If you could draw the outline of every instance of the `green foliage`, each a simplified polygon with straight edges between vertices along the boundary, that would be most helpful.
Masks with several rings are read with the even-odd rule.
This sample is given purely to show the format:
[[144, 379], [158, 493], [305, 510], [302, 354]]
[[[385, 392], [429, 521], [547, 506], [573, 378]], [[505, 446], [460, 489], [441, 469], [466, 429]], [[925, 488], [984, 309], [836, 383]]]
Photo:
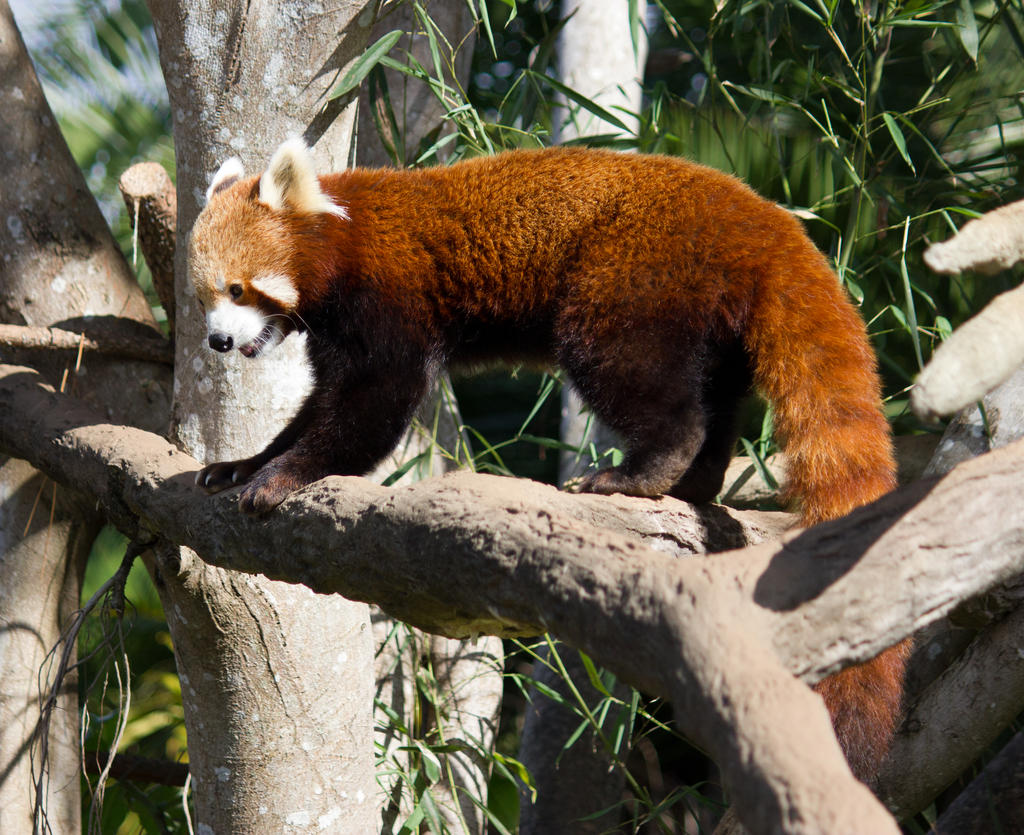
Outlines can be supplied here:
[[[187, 762], [186, 744], [180, 685], [175, 669], [173, 649], [158, 596], [144, 566], [136, 559], [125, 583], [126, 612], [122, 615], [100, 609], [86, 621], [78, 641], [80, 698], [82, 706], [83, 742], [87, 762], [105, 765], [110, 752], [126, 753], [160, 762]], [[162, 833], [186, 831], [180, 788], [119, 780], [104, 780], [91, 769], [84, 779], [83, 818], [93, 831], [105, 833]], [[104, 529], [94, 544], [83, 583], [83, 605], [119, 568], [128, 542], [110, 527]]]
[[[387, 719], [386, 726], [377, 728], [378, 750], [376, 772], [381, 788], [393, 802], [384, 812], [384, 819], [393, 822], [390, 831], [404, 833], [448, 831], [439, 812], [434, 790], [443, 789], [445, 796], [469, 800], [481, 810], [495, 834], [515, 831], [518, 816], [517, 779], [529, 784], [529, 774], [513, 755], [492, 751], [482, 739], [472, 737], [470, 727], [465, 727], [458, 739], [447, 739], [444, 728], [455, 708], [453, 690], [437, 680], [429, 648], [429, 639], [404, 624], [392, 622], [389, 634], [377, 649], [377, 654], [392, 659], [391, 674], [401, 662], [402, 668], [394, 682], [412, 679], [411, 705], [406, 705], [409, 722], [382, 699], [375, 701], [376, 715]], [[469, 754], [475, 761], [491, 762], [491, 775], [485, 798], [473, 796], [458, 784], [446, 755]], [[459, 687], [471, 687], [471, 682], [461, 681]]]
[[686, 84], [685, 105], [667, 96], [651, 147], [692, 156], [743, 176], [762, 192], [793, 208], [809, 222], [809, 231], [833, 259], [841, 278], [864, 307], [893, 397], [900, 397], [941, 335], [1006, 286], [1006, 280], [954, 280], [929, 274], [920, 256], [928, 241], [945, 239], [955, 227], [954, 220], [1020, 197], [1018, 162], [1024, 130], [1019, 101], [1024, 46], [1018, 35], [1020, 4], [885, 3], [872, 6], [833, 2], [726, 2], [714, 14], [700, 13], [698, 4], [670, 3], [670, 23], [688, 59], [657, 82]]
[[[75, 160], [87, 175], [90, 186], [110, 220], [121, 213], [116, 177], [133, 163], [142, 160], [161, 162], [173, 172], [174, 154], [169, 134], [170, 116], [154, 35], [144, 0], [126, 0], [117, 4], [95, 0], [82, 0], [56, 7], [52, 12], [39, 12], [28, 37], [34, 59], [49, 102], [60, 123]], [[124, 232], [129, 226], [122, 220], [115, 231]]]

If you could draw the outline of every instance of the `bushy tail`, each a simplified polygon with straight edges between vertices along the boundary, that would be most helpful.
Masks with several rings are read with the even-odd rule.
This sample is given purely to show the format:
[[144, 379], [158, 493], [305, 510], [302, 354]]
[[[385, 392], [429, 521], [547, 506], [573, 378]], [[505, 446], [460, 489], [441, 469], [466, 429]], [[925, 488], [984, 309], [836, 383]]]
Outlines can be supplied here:
[[[755, 383], [773, 405], [776, 431], [786, 453], [788, 473], [787, 492], [807, 525], [835, 518], [890, 491], [895, 485], [895, 465], [889, 427], [881, 409], [880, 383], [863, 322], [821, 255], [809, 245], [783, 261], [775, 260], [757, 301], [748, 333], [748, 348], [753, 359]], [[818, 684], [850, 766], [858, 778], [871, 784], [887, 751], [900, 713], [905, 663], [910, 650], [909, 639], [864, 664], [846, 670]]]
[[756, 385], [773, 406], [776, 433], [786, 453], [789, 496], [807, 525], [835, 518], [890, 491], [895, 485], [895, 467], [889, 427], [881, 408], [880, 381], [863, 322], [821, 255], [808, 244], [808, 250], [773, 268], [786, 273], [766, 281], [751, 316], [747, 339]]
[[815, 689], [823, 698], [831, 717], [836, 735], [854, 775], [869, 786], [873, 786], [881, 765], [888, 751], [902, 711], [902, 699], [905, 668], [912, 649], [912, 640], [908, 638], [861, 665], [848, 668], [820, 682]]

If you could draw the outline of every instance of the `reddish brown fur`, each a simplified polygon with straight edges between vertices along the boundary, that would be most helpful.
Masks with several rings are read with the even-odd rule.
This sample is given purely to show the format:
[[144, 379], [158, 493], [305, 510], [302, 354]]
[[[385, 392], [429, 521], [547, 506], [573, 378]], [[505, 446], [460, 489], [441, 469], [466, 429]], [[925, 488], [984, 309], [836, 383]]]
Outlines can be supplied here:
[[[243, 181], [212, 197], [199, 246], [216, 247], [225, 235], [238, 242], [231, 276], [250, 281], [258, 255], [271, 246], [275, 269], [291, 276], [300, 293], [295, 326], [309, 329], [310, 352], [323, 402], [307, 406], [278, 442], [243, 466], [242, 478], [259, 469], [242, 499], [251, 510], [269, 510], [298, 484], [331, 472], [364, 472], [394, 443], [435, 368], [445, 363], [536, 360], [561, 363], [596, 412], [622, 434], [628, 448], [624, 465], [589, 477], [586, 490], [652, 495], [668, 492], [698, 502], [714, 498], [735, 443], [734, 411], [752, 382], [774, 405], [777, 430], [789, 456], [789, 488], [807, 525], [837, 517], [893, 488], [895, 469], [875, 365], [862, 322], [823, 258], [791, 215], [727, 175], [679, 159], [578, 150], [515, 152], [425, 171], [351, 171], [320, 177], [321, 187], [351, 218], [272, 210], [259, 203], [255, 181]], [[851, 764], [862, 779], [872, 778], [898, 716], [905, 644], [866, 664], [835, 676], [820, 685]], [[232, 463], [209, 467], [211, 485], [226, 487]]]

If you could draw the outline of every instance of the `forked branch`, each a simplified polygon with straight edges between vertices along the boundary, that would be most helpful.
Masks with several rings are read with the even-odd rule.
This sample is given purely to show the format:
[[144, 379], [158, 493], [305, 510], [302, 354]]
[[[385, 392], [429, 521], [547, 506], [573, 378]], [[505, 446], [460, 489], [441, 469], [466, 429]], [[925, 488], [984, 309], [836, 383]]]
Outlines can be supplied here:
[[238, 514], [232, 495], [206, 497], [191, 484], [199, 464], [154, 435], [106, 423], [79, 405], [47, 389], [30, 369], [0, 366], [0, 448], [31, 461], [56, 479], [94, 494], [116, 524], [132, 536], [142, 529], [189, 546], [217, 565], [305, 584], [316, 590], [376, 602], [413, 625], [454, 636], [486, 632], [508, 635], [551, 631], [641, 689], [673, 699], [681, 730], [707, 749], [723, 770], [742, 819], [752, 832], [896, 832], [895, 825], [874, 798], [849, 775], [820, 700], [789, 674], [811, 683], [843, 665], [864, 660], [1017, 570], [1024, 533], [1024, 506], [990, 500], [1016, 490], [1024, 445], [1011, 446], [962, 465], [944, 478], [918, 482], [835, 522], [785, 535], [784, 540], [709, 557], [681, 559], [651, 547], [626, 530], [647, 529], [646, 543], [673, 542], [672, 515], [739, 531], [751, 518], [714, 508], [695, 509], [678, 502], [566, 495], [533, 483], [463, 473], [402, 488], [376, 487], [359, 478], [330, 478], [307, 487], [263, 520]]

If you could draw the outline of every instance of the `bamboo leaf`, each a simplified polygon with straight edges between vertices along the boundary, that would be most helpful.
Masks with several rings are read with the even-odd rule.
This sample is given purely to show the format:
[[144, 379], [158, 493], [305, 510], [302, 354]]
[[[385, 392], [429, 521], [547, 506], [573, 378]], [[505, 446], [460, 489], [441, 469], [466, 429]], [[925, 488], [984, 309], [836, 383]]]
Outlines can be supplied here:
[[546, 401], [549, 396], [558, 384], [557, 378], [549, 375], [545, 375], [542, 387], [534, 404], [530, 412], [519, 428], [517, 435], [521, 436]]
[[609, 692], [602, 679], [591, 658], [583, 652], [579, 650], [579, 657], [584, 666], [591, 684], [595, 689], [603, 695], [610, 698], [612, 694]]
[[979, 43], [979, 35], [973, 5], [973, 0], [959, 0], [956, 10], [957, 30], [960, 41], [965, 50], [973, 62], [977, 63]]
[[904, 290], [906, 305], [906, 320], [905, 325], [912, 339], [915, 355], [919, 369], [924, 367], [923, 354], [920, 342], [920, 334], [918, 328], [918, 323], [912, 288], [906, 263], [906, 255], [909, 232], [909, 225], [910, 217], [904, 218], [903, 241], [899, 269]]
[[440, 51], [433, 22], [419, 3], [414, 3], [413, 8], [428, 39], [428, 44], [431, 56], [431, 60], [434, 70], [434, 77], [441, 80], [444, 76], [444, 73], [440, 56]]
[[548, 76], [541, 75], [531, 70], [524, 71], [534, 76], [540, 81], [547, 84], [563, 95], [600, 119], [613, 125], [628, 133], [632, 133], [628, 127], [616, 116], [590, 99], [562, 83]]
[[389, 89], [382, 65], [378, 64], [368, 75], [368, 98], [376, 130], [384, 148], [398, 168], [405, 168], [405, 141], [402, 132], [399, 128], [397, 118], [390, 97]]
[[639, 43], [640, 31], [642, 24], [640, 5], [638, 0], [628, 0], [628, 13], [630, 32], [634, 58], [638, 58], [639, 54]]
[[328, 97], [330, 99], [334, 99], [346, 94], [356, 88], [370, 72], [387, 54], [397, 43], [404, 33], [400, 30], [393, 30], [382, 37], [359, 57]]
[[512, 757], [504, 755], [499, 752], [495, 751], [493, 757], [496, 765], [505, 770], [511, 776], [517, 778], [530, 791], [531, 797], [535, 798], [537, 790], [529, 770], [518, 760]]
[[755, 85], [743, 85], [730, 82], [724, 82], [723, 86], [737, 91], [754, 98], [777, 105], [792, 105], [792, 102], [770, 89]]
[[822, 15], [799, 0], [790, 0], [790, 4], [792, 5], [822, 25], [825, 25], [829, 22]]
[[900, 308], [893, 304], [889, 304], [888, 309], [904, 330], [909, 333], [910, 329], [904, 312]]
[[558, 758], [572, 747], [590, 726], [589, 720], [583, 719], [579, 724], [563, 745]]
[[441, 777], [442, 770], [440, 761], [435, 753], [425, 744], [418, 740], [414, 740], [415, 749], [420, 753], [422, 760], [422, 765], [425, 773], [431, 784], [436, 783]]
[[763, 482], [772, 490], [778, 489], [779, 485], [777, 480], [771, 472], [763, 458], [757, 451], [747, 438], [741, 438], [742, 443], [748, 456]]
[[409, 459], [393, 472], [382, 482], [382, 486], [392, 486], [404, 476], [408, 472], [416, 466], [427, 461], [431, 455], [428, 449]]
[[[494, 41], [492, 25], [489, 17], [488, 4], [487, 0], [482, 0], [474, 4], [479, 14], [479, 19], [482, 24], [490, 46], [492, 55], [497, 56], [496, 46]], [[510, 22], [515, 15], [516, 5], [514, 1], [511, 4], [513, 12], [509, 19]]]
[[910, 157], [907, 150], [906, 141], [902, 131], [896, 121], [889, 112], [884, 112], [882, 117], [898, 151], [911, 170], [916, 174], [916, 170]]

